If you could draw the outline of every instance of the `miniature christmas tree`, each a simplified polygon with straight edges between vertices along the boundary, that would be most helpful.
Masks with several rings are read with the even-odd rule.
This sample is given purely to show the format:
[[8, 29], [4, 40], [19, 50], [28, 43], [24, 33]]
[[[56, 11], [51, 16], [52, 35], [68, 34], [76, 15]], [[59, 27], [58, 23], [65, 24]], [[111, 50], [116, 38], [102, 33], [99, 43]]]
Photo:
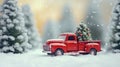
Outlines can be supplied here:
[[23, 5], [22, 7], [22, 11], [24, 14], [25, 22], [25, 26], [27, 30], [28, 39], [28, 43], [33, 46], [31, 48], [31, 49], [34, 48], [38, 47], [39, 45], [40, 47], [41, 41], [39, 34], [35, 25], [35, 21], [33, 17], [33, 15], [29, 6], [30, 5]]
[[110, 27], [111, 31], [109, 43], [111, 47], [111, 49], [116, 50], [120, 50], [120, 2], [119, 0], [115, 7], [113, 13], [113, 15], [111, 23], [111, 29]]
[[76, 34], [78, 38], [79, 41], [87, 41], [92, 39], [91, 36], [89, 29], [82, 21], [79, 25], [79, 27], [77, 27]]
[[25, 25], [24, 21], [25, 22], [23, 17], [24, 17], [22, 12], [20, 10], [17, 5], [17, 0], [4, 0], [4, 2], [2, 6], [2, 14], [0, 22], [1, 29], [0, 27], [2, 33], [1, 38], [1, 42], [0, 46], [1, 44], [0, 51], [3, 52], [7, 53], [10, 52], [17, 53], [21, 53], [27, 50], [28, 47], [30, 47], [28, 43], [28, 38], [25, 28], [24, 24]]

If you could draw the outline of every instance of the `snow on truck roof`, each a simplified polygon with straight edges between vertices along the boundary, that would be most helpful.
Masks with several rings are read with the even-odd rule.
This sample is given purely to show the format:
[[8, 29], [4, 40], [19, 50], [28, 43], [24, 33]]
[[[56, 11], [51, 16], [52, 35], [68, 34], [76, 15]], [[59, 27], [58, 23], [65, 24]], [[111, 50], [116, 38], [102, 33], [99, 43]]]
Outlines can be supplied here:
[[59, 35], [75, 35], [75, 33], [62, 33]]

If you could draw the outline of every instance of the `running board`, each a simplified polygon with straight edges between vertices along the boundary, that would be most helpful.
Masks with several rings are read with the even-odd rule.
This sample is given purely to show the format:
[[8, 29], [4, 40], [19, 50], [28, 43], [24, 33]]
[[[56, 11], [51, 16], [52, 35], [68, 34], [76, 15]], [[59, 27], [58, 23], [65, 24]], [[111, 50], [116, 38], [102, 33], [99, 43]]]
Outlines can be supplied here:
[[77, 52], [68, 52], [65, 54], [69, 54], [75, 56], [79, 55], [81, 53], [86, 53], [86, 51], [79, 51]]

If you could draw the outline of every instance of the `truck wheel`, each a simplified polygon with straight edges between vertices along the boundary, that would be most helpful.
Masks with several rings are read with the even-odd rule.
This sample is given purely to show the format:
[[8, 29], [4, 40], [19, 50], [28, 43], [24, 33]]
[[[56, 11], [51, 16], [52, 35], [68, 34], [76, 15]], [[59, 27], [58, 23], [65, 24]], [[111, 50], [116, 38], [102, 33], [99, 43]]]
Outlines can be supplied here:
[[54, 54], [55, 56], [59, 56], [64, 55], [64, 51], [60, 49], [57, 49]]
[[97, 55], [97, 50], [95, 49], [91, 49], [90, 52], [91, 55]]
[[51, 53], [47, 53], [47, 55], [54, 55]]

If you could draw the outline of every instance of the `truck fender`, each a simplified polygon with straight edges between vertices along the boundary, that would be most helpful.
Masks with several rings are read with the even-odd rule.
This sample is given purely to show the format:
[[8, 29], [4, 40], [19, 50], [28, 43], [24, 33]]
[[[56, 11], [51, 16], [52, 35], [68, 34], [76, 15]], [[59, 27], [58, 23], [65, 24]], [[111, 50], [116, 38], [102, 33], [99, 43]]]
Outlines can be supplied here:
[[89, 52], [90, 52], [91, 49], [96, 49], [97, 51], [96, 46], [100, 45], [97, 43], [89, 43], [87, 44], [86, 45], [86, 51]]
[[52, 53], [56, 51], [58, 49], [60, 49], [64, 51], [65, 53], [66, 51], [66, 45], [61, 43], [51, 43], [50, 46], [51, 44], [51, 49]]
[[89, 44], [85, 44], [90, 46], [99, 45], [98, 43], [97, 43], [87, 43]]

